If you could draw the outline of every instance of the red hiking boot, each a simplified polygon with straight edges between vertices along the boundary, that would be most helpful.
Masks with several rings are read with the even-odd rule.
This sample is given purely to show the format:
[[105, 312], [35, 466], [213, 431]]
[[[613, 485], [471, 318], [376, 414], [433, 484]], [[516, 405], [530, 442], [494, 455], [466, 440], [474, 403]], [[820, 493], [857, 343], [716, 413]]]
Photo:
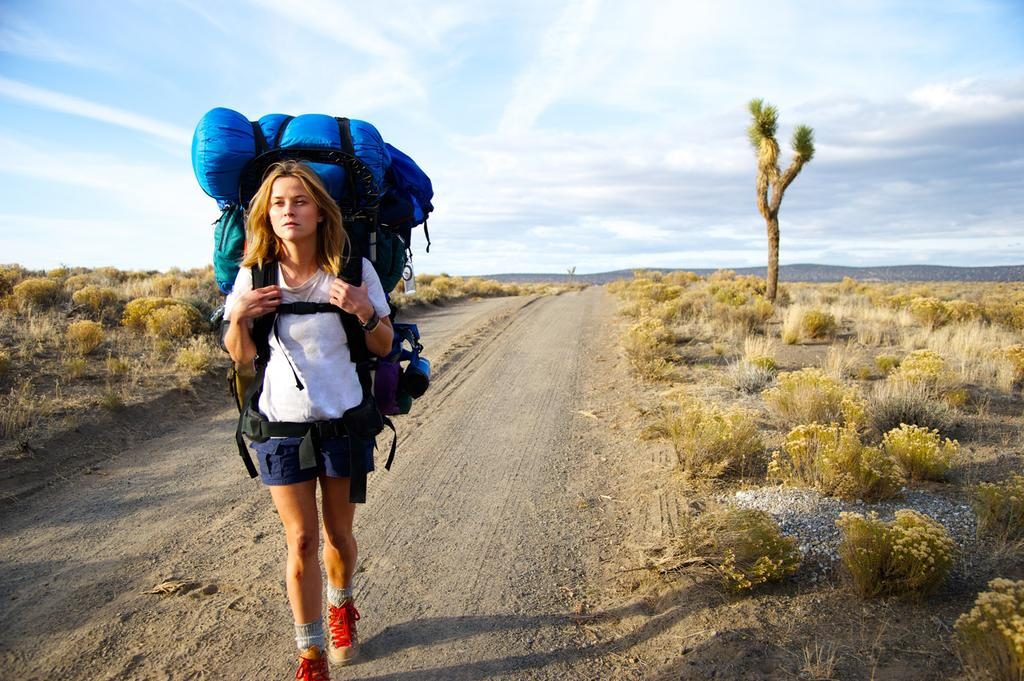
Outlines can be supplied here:
[[358, 649], [358, 641], [356, 629], [356, 622], [361, 618], [351, 599], [347, 599], [339, 606], [329, 605], [329, 612], [328, 623], [330, 635], [329, 656], [331, 662], [340, 665], [348, 664], [356, 657]]
[[294, 677], [300, 681], [330, 681], [327, 659], [323, 656], [320, 647], [312, 646], [299, 653], [299, 666]]

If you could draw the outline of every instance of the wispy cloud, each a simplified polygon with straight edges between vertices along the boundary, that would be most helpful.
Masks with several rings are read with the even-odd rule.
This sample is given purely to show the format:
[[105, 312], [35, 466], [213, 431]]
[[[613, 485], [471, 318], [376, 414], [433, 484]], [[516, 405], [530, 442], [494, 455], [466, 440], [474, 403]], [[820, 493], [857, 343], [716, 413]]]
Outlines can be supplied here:
[[94, 120], [147, 134], [181, 144], [189, 144], [192, 136], [191, 131], [137, 114], [58, 92], [38, 87], [0, 76], [0, 96], [19, 101], [33, 106]]
[[597, 7], [597, 0], [573, 0], [546, 32], [536, 55], [516, 82], [511, 99], [507, 104], [498, 125], [498, 132], [504, 134], [519, 132], [530, 129], [547, 107], [564, 94], [581, 70], [580, 52], [595, 18]]
[[74, 47], [65, 40], [58, 39], [44, 33], [35, 26], [5, 10], [5, 14], [0, 21], [0, 52], [40, 61], [64, 64], [75, 67], [111, 71], [115, 70], [115, 66], [106, 59]]

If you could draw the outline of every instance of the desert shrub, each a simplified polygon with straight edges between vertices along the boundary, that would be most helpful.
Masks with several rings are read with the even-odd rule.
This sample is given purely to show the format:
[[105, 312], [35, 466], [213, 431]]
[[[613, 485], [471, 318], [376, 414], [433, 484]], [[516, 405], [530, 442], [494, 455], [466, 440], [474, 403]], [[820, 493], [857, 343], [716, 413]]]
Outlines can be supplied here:
[[[172, 298], [161, 298], [145, 297], [134, 299], [126, 304], [122, 318], [122, 324], [127, 327], [138, 330], [148, 330], [151, 334], [160, 335], [160, 327], [165, 325], [171, 327], [176, 331], [181, 330], [184, 325], [178, 321], [182, 317], [187, 318], [189, 329], [187, 336], [202, 325], [202, 317], [198, 310], [186, 303]], [[151, 326], [150, 321], [155, 312], [169, 308], [180, 310], [173, 315], [163, 315], [161, 321], [157, 323], [155, 327]]]
[[104, 341], [104, 333], [103, 326], [98, 322], [86, 320], [80, 320], [70, 324], [65, 333], [65, 340], [68, 350], [81, 356], [87, 355], [94, 351]]
[[442, 274], [434, 279], [429, 285], [434, 289], [444, 298], [449, 298], [456, 297], [460, 287], [458, 281], [454, 278]]
[[773, 383], [777, 373], [774, 367], [774, 361], [769, 358], [758, 358], [762, 360], [768, 360], [760, 363], [744, 359], [730, 364], [727, 370], [726, 376], [729, 384], [742, 392], [751, 393], [761, 392]]
[[773, 452], [768, 468], [768, 477], [788, 483], [811, 486], [825, 494], [852, 499], [875, 500], [892, 498], [901, 492], [902, 479], [895, 460], [879, 448], [864, 446], [853, 429], [832, 425], [814, 424], [798, 426], [788, 433], [782, 450]]
[[889, 374], [899, 367], [900, 363], [899, 358], [893, 355], [883, 354], [878, 354], [874, 360], [875, 366], [884, 374]]
[[956, 386], [958, 382], [954, 373], [949, 367], [945, 359], [933, 350], [923, 349], [912, 352], [902, 359], [899, 366], [889, 377], [889, 381], [917, 384], [937, 393]]
[[983, 310], [979, 304], [962, 300], [951, 300], [944, 303], [949, 319], [954, 322], [962, 323], [981, 319], [983, 316]]
[[115, 289], [109, 287], [105, 287], [92, 285], [87, 285], [75, 291], [72, 295], [72, 300], [75, 305], [79, 305], [87, 308], [95, 313], [102, 313], [115, 310], [118, 300], [118, 295]]
[[182, 305], [174, 305], [160, 308], [152, 311], [146, 320], [146, 327], [148, 334], [156, 338], [167, 340], [183, 339], [192, 335], [194, 326], [194, 315], [189, 314], [189, 309]]
[[868, 401], [867, 411], [869, 424], [878, 433], [885, 433], [903, 424], [914, 425], [948, 434], [956, 426], [959, 419], [958, 412], [945, 400], [937, 396], [924, 384], [912, 382], [891, 381], [887, 380], [876, 385]]
[[630, 326], [622, 342], [631, 367], [636, 374], [642, 378], [650, 380], [665, 380], [671, 371], [670, 359], [674, 357], [674, 336], [662, 320], [646, 318]]
[[[696, 317], [705, 310], [706, 298], [700, 291], [692, 290], [687, 290], [682, 295], [660, 303], [650, 310], [650, 315], [660, 319], [666, 323], [670, 323]], [[645, 305], [635, 301], [627, 304], [631, 312], [625, 314], [636, 317], [645, 311]]]
[[765, 449], [752, 413], [739, 408], [727, 408], [683, 394], [667, 405], [650, 430], [672, 441], [680, 467], [687, 473], [698, 476], [717, 477], [725, 475], [748, 475], [760, 464]]
[[862, 397], [854, 386], [847, 387], [818, 368], [807, 368], [794, 372], [784, 372], [777, 377], [777, 385], [763, 392], [763, 398], [770, 409], [787, 425], [812, 422], [858, 424], [863, 421], [865, 405]]
[[1014, 375], [1014, 380], [1017, 381], [1024, 379], [1024, 344], [1016, 344], [1005, 348], [1004, 353], [1005, 356], [1012, 366]]
[[25, 279], [14, 286], [11, 294], [15, 305], [20, 309], [44, 309], [55, 306], [60, 302], [62, 290], [59, 282], [50, 278], [34, 277]]
[[958, 618], [954, 626], [959, 653], [970, 678], [989, 681], [1019, 681], [1024, 678], [1024, 582], [998, 578], [988, 582], [988, 591], [979, 594], [972, 609]]
[[800, 324], [801, 333], [803, 337], [813, 339], [819, 339], [830, 338], [835, 335], [837, 328], [836, 319], [832, 314], [818, 310], [807, 310], [801, 319]]
[[686, 565], [698, 564], [711, 567], [718, 573], [726, 590], [735, 593], [749, 591], [762, 584], [781, 580], [795, 572], [799, 566], [800, 555], [796, 540], [782, 535], [778, 525], [770, 515], [760, 510], [726, 507], [709, 511], [696, 518], [683, 518], [681, 531], [673, 539], [656, 566], [663, 571], [677, 570]]
[[913, 298], [909, 304], [909, 310], [914, 319], [931, 330], [932, 329], [947, 323], [950, 319], [949, 311], [943, 301], [933, 297]]
[[974, 503], [977, 516], [979, 533], [1012, 542], [1024, 540], [1024, 475], [1015, 474], [1001, 483], [981, 483], [975, 488]]
[[903, 509], [896, 512], [894, 521], [888, 522], [880, 521], [874, 513], [866, 517], [856, 513], [841, 513], [837, 525], [843, 533], [839, 553], [843, 563], [850, 573], [858, 593], [865, 598], [895, 595], [925, 595], [935, 590], [947, 576], [954, 562], [956, 545], [943, 526], [929, 517], [912, 510]]
[[8, 265], [0, 265], [0, 297], [10, 294], [16, 284], [26, 277], [27, 273], [25, 269], [19, 265], [10, 264]]
[[953, 462], [959, 453], [958, 441], [949, 439], [942, 440], [938, 431], [914, 425], [901, 424], [898, 428], [892, 429], [885, 434], [882, 441], [882, 448], [895, 459], [907, 476], [913, 480], [945, 480]]
[[191, 338], [188, 345], [178, 350], [175, 360], [175, 367], [188, 375], [202, 374], [214, 366], [223, 355], [219, 350], [206, 336]]
[[984, 304], [983, 316], [992, 322], [1000, 325], [1012, 330], [1024, 330], [1024, 302], [995, 301]]
[[94, 274], [90, 273], [71, 275], [64, 282], [64, 287], [66, 291], [75, 292], [87, 286], [96, 284], [97, 278]]

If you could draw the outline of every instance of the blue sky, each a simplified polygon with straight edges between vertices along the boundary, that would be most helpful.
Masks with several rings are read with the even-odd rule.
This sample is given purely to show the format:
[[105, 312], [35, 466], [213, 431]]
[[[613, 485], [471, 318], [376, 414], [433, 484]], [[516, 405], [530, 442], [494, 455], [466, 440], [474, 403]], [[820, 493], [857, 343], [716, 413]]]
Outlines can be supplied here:
[[193, 127], [208, 109], [225, 105], [253, 119], [267, 113], [327, 113], [368, 120], [431, 174], [436, 194], [429, 255], [420, 232], [413, 242], [416, 271], [466, 274], [520, 271], [595, 272], [634, 267], [740, 267], [765, 263], [765, 228], [754, 204], [754, 158], [745, 136], [748, 100], [761, 96], [780, 109], [780, 142], [786, 150], [794, 126], [814, 127], [818, 154], [787, 192], [780, 214], [782, 263], [995, 265], [1024, 263], [1024, 5], [1018, 0], [941, 1], [619, 2], [452, 2], [108, 1], [4, 0], [0, 9], [0, 260], [45, 269], [59, 264], [154, 269], [201, 266], [209, 262], [216, 203], [200, 191], [188, 158]]

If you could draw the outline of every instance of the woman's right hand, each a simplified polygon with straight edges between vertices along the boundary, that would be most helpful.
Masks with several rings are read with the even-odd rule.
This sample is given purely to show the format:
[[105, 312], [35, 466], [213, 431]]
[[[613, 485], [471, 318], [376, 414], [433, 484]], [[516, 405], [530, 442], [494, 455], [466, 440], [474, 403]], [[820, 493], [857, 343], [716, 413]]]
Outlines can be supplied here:
[[263, 315], [274, 311], [281, 302], [281, 292], [279, 286], [271, 285], [261, 288], [252, 290], [240, 295], [233, 305], [231, 312], [231, 321], [236, 324], [249, 320], [255, 319]]

